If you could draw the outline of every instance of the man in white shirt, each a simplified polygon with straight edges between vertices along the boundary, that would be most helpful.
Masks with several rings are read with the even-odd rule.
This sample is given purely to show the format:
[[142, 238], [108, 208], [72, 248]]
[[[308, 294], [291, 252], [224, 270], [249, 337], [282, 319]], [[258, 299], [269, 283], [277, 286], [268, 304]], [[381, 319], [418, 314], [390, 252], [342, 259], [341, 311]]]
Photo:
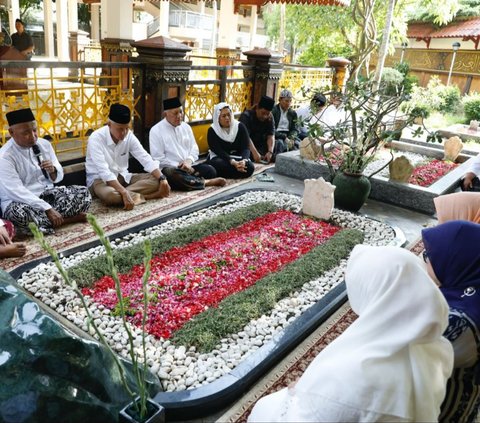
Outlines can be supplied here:
[[472, 159], [468, 171], [465, 175], [461, 182], [461, 186], [462, 190], [467, 191], [471, 191], [480, 192], [480, 182], [479, 178], [480, 174], [480, 153], [474, 158]]
[[299, 137], [300, 139], [304, 139], [308, 134], [308, 125], [315, 114], [322, 113], [326, 106], [327, 100], [324, 94], [318, 92], [314, 94], [309, 104], [300, 107], [296, 110], [298, 121], [299, 126], [300, 124]]
[[[170, 187], [165, 177], [161, 174], [158, 164], [145, 150], [138, 139], [129, 128], [131, 119], [130, 109], [126, 106], [118, 103], [110, 107], [109, 116], [107, 124], [90, 135], [87, 146], [86, 163], [87, 185], [92, 193], [108, 206], [122, 206], [126, 210], [132, 210], [136, 204], [143, 204], [146, 200], [167, 197], [170, 193]], [[139, 161], [147, 173], [137, 174], [129, 173], [128, 168], [130, 154]]]
[[183, 109], [179, 98], [175, 97], [163, 100], [163, 106], [165, 117], [158, 123], [151, 128], [149, 138], [150, 152], [153, 158], [157, 160], [172, 189], [186, 191], [203, 189], [207, 186], [224, 186], [227, 181], [223, 178], [216, 177], [216, 171], [214, 167], [205, 163], [193, 164], [198, 160], [199, 150], [191, 127], [183, 121]]
[[44, 234], [53, 233], [55, 228], [67, 223], [86, 221], [86, 214], [91, 202], [91, 197], [86, 187], [78, 186], [53, 186], [63, 179], [63, 170], [49, 141], [37, 137], [37, 124], [31, 110], [27, 108], [6, 113], [11, 139], [0, 149], [0, 197], [3, 216], [14, 224], [19, 234], [30, 234], [29, 223], [34, 222]]

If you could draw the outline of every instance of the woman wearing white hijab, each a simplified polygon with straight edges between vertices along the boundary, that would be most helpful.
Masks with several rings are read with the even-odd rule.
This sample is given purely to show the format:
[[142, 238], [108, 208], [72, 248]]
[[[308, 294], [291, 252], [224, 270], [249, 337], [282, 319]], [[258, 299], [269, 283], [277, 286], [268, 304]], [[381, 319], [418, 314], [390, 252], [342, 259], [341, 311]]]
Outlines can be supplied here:
[[209, 148], [209, 157], [207, 163], [215, 168], [218, 176], [235, 179], [240, 178], [246, 178], [252, 175], [254, 170], [254, 164], [250, 161], [249, 138], [248, 131], [244, 124], [234, 119], [230, 106], [227, 103], [223, 102], [218, 104], [214, 107], [213, 122], [207, 133], [207, 137]]
[[346, 283], [351, 309], [360, 316], [345, 332], [323, 350], [310, 365], [295, 385], [263, 398], [255, 405], [248, 422], [432, 422], [437, 421], [446, 387], [446, 382], [451, 373], [453, 364], [453, 347], [442, 335], [448, 323], [448, 306], [440, 291], [429, 277], [421, 260], [410, 252], [397, 247], [375, 247], [359, 245], [355, 247], [348, 262], [346, 273]]

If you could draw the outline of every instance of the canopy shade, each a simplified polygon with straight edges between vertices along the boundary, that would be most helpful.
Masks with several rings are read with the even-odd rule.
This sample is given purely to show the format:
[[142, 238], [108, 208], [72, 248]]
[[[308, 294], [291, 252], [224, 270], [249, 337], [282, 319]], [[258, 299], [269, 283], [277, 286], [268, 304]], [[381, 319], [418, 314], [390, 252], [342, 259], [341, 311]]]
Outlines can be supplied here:
[[292, 4], [317, 5], [342, 6], [350, 6], [350, 0], [234, 0], [234, 9], [237, 14], [240, 5], [262, 6], [269, 2], [281, 3]]

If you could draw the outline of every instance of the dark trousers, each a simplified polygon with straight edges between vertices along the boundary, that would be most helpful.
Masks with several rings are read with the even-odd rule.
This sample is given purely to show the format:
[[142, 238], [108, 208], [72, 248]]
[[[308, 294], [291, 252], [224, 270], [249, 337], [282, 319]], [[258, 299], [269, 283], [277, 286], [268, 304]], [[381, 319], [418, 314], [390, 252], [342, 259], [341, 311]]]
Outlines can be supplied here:
[[246, 168], [247, 172], [240, 172], [233, 166], [228, 162], [221, 158], [217, 156], [207, 162], [215, 168], [218, 176], [231, 179], [238, 179], [250, 177], [253, 173], [255, 168], [253, 163], [248, 160]]
[[166, 177], [171, 189], [183, 191], [200, 190], [205, 188], [205, 179], [212, 179], [217, 176], [215, 168], [207, 163], [202, 163], [192, 166], [195, 172], [191, 175], [185, 171], [178, 168], [168, 167], [162, 169], [162, 172]]

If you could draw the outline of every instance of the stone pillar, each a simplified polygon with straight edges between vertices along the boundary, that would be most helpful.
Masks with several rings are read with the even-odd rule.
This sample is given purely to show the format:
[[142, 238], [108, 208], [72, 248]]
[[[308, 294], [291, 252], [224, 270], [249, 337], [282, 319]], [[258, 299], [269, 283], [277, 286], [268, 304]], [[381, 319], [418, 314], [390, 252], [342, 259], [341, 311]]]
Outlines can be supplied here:
[[44, 26], [45, 48], [45, 56], [51, 58], [55, 57], [54, 40], [53, 14], [52, 0], [44, 0]]
[[190, 47], [162, 36], [152, 38], [131, 43], [137, 49], [138, 57], [132, 57], [130, 61], [145, 63], [146, 67], [143, 84], [141, 78], [136, 77], [134, 87], [134, 96], [143, 99], [136, 105], [137, 113], [143, 117], [143, 122], [134, 121], [134, 130], [142, 143], [146, 143], [146, 136], [152, 126], [163, 118], [163, 99], [179, 96], [183, 104], [185, 98], [186, 86], [192, 62], [186, 59], [186, 54], [191, 51]]
[[332, 88], [343, 92], [345, 88], [345, 83], [347, 76], [348, 67], [351, 63], [351, 61], [345, 58], [339, 57], [334, 57], [336, 58], [331, 58], [327, 60], [328, 66], [334, 68], [334, 74], [332, 80]]
[[[78, 61], [78, 5], [77, 0], [68, 0], [68, 14], [69, 44], [69, 51], [70, 61], [74, 62]], [[80, 71], [76, 69], [69, 68], [69, 75], [77, 79]]]
[[251, 10], [250, 27], [250, 28], [249, 48], [254, 50], [255, 46], [254, 44], [255, 42], [255, 37], [257, 29], [258, 19], [257, 6], [252, 6]]
[[109, 62], [127, 62], [131, 56], [132, 48], [130, 43], [133, 41], [132, 36], [133, 8], [133, 0], [101, 0], [101, 33], [102, 61]]
[[219, 27], [218, 34], [218, 39], [217, 48], [236, 50], [236, 37], [231, 34], [236, 34], [238, 22], [238, 15], [234, 11], [234, 1], [222, 1], [220, 5]]
[[70, 59], [69, 55], [68, 30], [68, 5], [67, 0], [56, 0], [56, 13], [57, 23], [56, 27], [57, 43], [57, 56], [59, 61], [69, 61]]
[[257, 48], [243, 53], [247, 58], [247, 62], [243, 62], [244, 65], [254, 66], [253, 75], [251, 75], [250, 69], [245, 71], [246, 77], [253, 76], [253, 84], [252, 103], [255, 104], [259, 101], [262, 95], [267, 95], [275, 99], [277, 98], [278, 84], [281, 77], [284, 65], [281, 61], [283, 56], [277, 52], [273, 52], [265, 48]]
[[100, 4], [92, 4], [90, 5], [91, 9], [91, 34], [90, 36], [92, 41], [96, 42], [100, 42]]
[[168, 37], [169, 35], [169, 1], [163, 0], [159, 1], [159, 32], [161, 36]]

